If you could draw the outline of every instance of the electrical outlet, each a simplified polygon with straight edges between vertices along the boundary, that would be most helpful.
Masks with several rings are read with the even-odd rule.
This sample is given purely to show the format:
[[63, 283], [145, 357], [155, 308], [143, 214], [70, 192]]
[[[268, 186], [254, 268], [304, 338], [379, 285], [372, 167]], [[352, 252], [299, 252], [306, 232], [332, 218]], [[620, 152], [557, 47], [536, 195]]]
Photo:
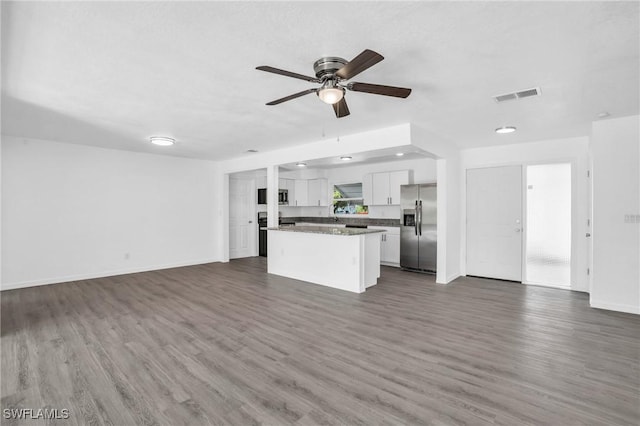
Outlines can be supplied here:
[[636, 214], [626, 214], [624, 218], [624, 223], [640, 223], [640, 215]]

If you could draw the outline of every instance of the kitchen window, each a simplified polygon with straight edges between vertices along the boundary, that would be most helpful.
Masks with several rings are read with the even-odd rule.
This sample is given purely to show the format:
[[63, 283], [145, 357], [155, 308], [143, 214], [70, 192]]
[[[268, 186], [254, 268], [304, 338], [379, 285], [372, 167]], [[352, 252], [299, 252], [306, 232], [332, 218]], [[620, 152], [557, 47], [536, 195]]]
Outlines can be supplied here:
[[362, 183], [350, 183], [344, 184], [334, 185], [333, 192], [333, 211], [335, 215], [368, 214], [368, 206], [364, 205], [364, 201], [362, 191]]

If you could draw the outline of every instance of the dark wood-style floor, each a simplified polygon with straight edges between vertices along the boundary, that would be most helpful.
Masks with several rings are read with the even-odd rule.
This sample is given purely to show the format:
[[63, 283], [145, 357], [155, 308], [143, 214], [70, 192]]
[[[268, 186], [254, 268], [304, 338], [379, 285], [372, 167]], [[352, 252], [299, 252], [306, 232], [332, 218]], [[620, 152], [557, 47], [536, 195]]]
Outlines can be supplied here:
[[[234, 261], [2, 292], [1, 299], [2, 408], [69, 408], [71, 419], [56, 424], [167, 425], [194, 424], [272, 425], [355, 424], [487, 424], [520, 425], [619, 424], [638, 425], [640, 421], [640, 317], [592, 309], [585, 294], [467, 277], [446, 286], [436, 285], [432, 277], [384, 267], [378, 285], [359, 295], [266, 274], [264, 257]], [[3, 420], [2, 424], [29, 424], [28, 422]]]

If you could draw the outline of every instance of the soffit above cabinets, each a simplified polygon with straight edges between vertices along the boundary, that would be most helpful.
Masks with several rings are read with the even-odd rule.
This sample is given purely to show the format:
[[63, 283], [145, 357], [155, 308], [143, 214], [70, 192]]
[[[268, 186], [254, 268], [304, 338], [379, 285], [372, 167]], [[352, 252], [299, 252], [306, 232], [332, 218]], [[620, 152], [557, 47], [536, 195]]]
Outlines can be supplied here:
[[[349, 161], [343, 161], [338, 157], [329, 157], [311, 160], [305, 159], [300, 159], [308, 165], [304, 169], [329, 169], [347, 167], [359, 165], [382, 163], [427, 158], [433, 158], [431, 154], [414, 146], [408, 146], [400, 148], [393, 148], [357, 153], [344, 153], [353, 158]], [[295, 163], [279, 165], [282, 170], [301, 170]], [[398, 156], [397, 153], [402, 153], [402, 156]]]

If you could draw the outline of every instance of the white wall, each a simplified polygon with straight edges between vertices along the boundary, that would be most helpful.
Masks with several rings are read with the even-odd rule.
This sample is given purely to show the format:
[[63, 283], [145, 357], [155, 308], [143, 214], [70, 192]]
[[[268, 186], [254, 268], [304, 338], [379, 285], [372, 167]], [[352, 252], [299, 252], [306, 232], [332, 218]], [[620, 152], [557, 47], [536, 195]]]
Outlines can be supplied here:
[[550, 140], [520, 144], [470, 149], [461, 151], [461, 172], [460, 177], [462, 190], [460, 194], [460, 213], [461, 217], [460, 234], [460, 267], [462, 275], [466, 274], [466, 169], [510, 165], [542, 164], [556, 162], [570, 162], [572, 166], [572, 249], [571, 270], [572, 278], [571, 289], [579, 291], [589, 291], [589, 282], [587, 273], [588, 263], [588, 247], [585, 235], [589, 230], [587, 226], [587, 220], [589, 216], [588, 192], [589, 184], [587, 173], [589, 166], [588, 149], [589, 139], [585, 137]]
[[461, 249], [460, 230], [463, 225], [460, 214], [460, 194], [461, 188], [460, 175], [461, 165], [459, 155], [450, 154], [447, 158], [437, 159], [437, 177], [438, 181], [437, 192], [437, 231], [438, 235], [437, 258], [437, 267], [436, 282], [440, 284], [446, 284], [461, 276], [461, 265], [460, 257]]
[[640, 116], [634, 116], [593, 122], [591, 146], [593, 166], [593, 269], [590, 306], [600, 308], [640, 314], [640, 215]]
[[52, 142], [2, 137], [2, 289], [13, 288], [215, 261], [219, 258], [215, 242], [219, 211], [216, 206], [215, 163], [210, 162]]

